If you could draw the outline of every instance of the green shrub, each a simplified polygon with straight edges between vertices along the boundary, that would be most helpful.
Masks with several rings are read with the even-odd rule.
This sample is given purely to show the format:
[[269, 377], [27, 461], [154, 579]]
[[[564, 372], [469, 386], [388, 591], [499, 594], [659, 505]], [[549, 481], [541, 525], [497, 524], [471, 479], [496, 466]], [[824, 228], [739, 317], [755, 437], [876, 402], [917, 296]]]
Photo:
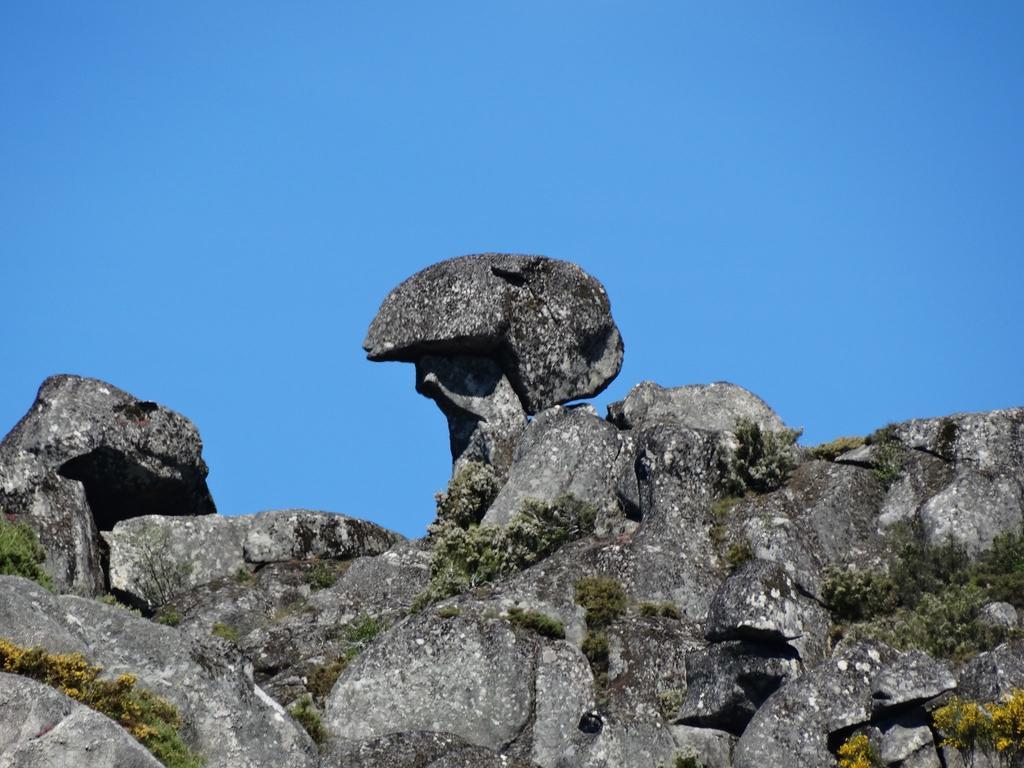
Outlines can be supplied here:
[[563, 623], [543, 613], [530, 610], [524, 610], [517, 607], [513, 607], [508, 610], [509, 621], [513, 624], [535, 632], [545, 637], [553, 639], [565, 639], [565, 632]]
[[114, 679], [100, 679], [101, 667], [92, 665], [80, 654], [52, 654], [39, 647], [27, 649], [0, 638], [0, 671], [26, 676], [46, 684], [117, 722], [168, 768], [201, 768], [204, 759], [187, 748], [181, 737], [181, 719], [177, 709], [168, 701], [136, 686], [137, 679], [133, 675], [123, 674]]
[[641, 616], [652, 617], [665, 617], [675, 619], [681, 619], [681, 613], [677, 607], [672, 603], [668, 602], [641, 602], [638, 609]]
[[496, 497], [502, 486], [501, 481], [491, 466], [480, 462], [466, 462], [452, 478], [445, 493], [436, 494], [437, 516], [436, 524], [441, 525], [450, 524], [465, 528], [479, 523]]
[[734, 433], [738, 445], [725, 462], [722, 468], [724, 490], [731, 495], [742, 495], [747, 489], [759, 493], [769, 492], [781, 487], [797, 464], [797, 454], [795, 443], [801, 432], [797, 430], [763, 431], [757, 423], [749, 419], [739, 418]]
[[181, 623], [183, 616], [174, 605], [167, 605], [155, 614], [154, 619], [156, 622], [167, 626], [176, 627]]
[[873, 472], [884, 488], [888, 489], [894, 484], [901, 474], [907, 458], [907, 450], [901, 443], [893, 442], [879, 443], [873, 458]]
[[888, 572], [828, 570], [823, 588], [823, 598], [835, 621], [839, 623], [838, 632], [856, 638], [876, 638], [900, 648], [916, 648], [937, 656], [958, 660], [988, 649], [1015, 635], [1015, 631], [988, 623], [980, 617], [981, 608], [988, 602], [1003, 600], [1024, 604], [1024, 538], [1019, 534], [1007, 534], [997, 537], [992, 548], [982, 554], [972, 563], [965, 550], [952, 542], [932, 546], [925, 542], [918, 526], [906, 526], [894, 532], [895, 543]]
[[748, 541], [744, 540], [740, 540], [731, 544], [726, 554], [725, 561], [730, 572], [734, 571], [743, 564], [753, 559], [754, 555], [753, 550]]
[[315, 667], [307, 677], [307, 688], [317, 704], [323, 705], [326, 699], [340, 675], [356, 655], [351, 652], [347, 652], [330, 661]]
[[660, 692], [658, 696], [658, 709], [664, 721], [671, 721], [675, 719], [682, 705], [685, 698], [685, 691], [678, 688], [674, 688]]
[[586, 622], [589, 629], [596, 630], [603, 629], [624, 616], [628, 601], [626, 594], [621, 585], [613, 579], [605, 577], [587, 577], [575, 583], [574, 590], [574, 601], [586, 609]]
[[239, 584], [247, 586], [254, 584], [256, 580], [255, 574], [248, 568], [244, 566], [240, 566], [235, 573], [235, 581]]
[[587, 631], [581, 645], [581, 650], [588, 660], [593, 670], [600, 675], [607, 675], [609, 656], [609, 642], [607, 634], [602, 631]]
[[347, 644], [358, 651], [363, 649], [383, 631], [384, 627], [380, 620], [369, 615], [363, 615], [346, 625], [343, 636]]
[[953, 461], [955, 457], [955, 449], [959, 431], [957, 424], [949, 418], [941, 420], [935, 446], [935, 452], [941, 457], [947, 461]]
[[339, 573], [332, 563], [320, 560], [313, 564], [311, 568], [305, 573], [304, 580], [315, 590], [326, 589], [332, 587], [337, 581], [339, 577]]
[[303, 727], [316, 744], [322, 744], [328, 740], [329, 736], [328, 732], [322, 721], [320, 713], [315, 706], [311, 697], [307, 695], [300, 698], [287, 708], [289, 713]]
[[211, 631], [212, 635], [219, 638], [235, 643], [239, 641], [239, 631], [234, 627], [226, 623], [218, 622], [213, 624]]
[[890, 613], [899, 606], [896, 586], [888, 574], [851, 569], [847, 570], [831, 567], [825, 570], [825, 577], [822, 589], [822, 598], [835, 621], [850, 622], [870, 619], [878, 615]]
[[454, 618], [461, 615], [461, 610], [455, 606], [443, 606], [436, 611], [436, 615], [441, 618]]
[[450, 524], [435, 527], [432, 538], [434, 547], [431, 563], [431, 580], [426, 590], [417, 598], [412, 610], [420, 610], [429, 604], [523, 569], [550, 555], [565, 543], [593, 532], [596, 513], [594, 507], [569, 496], [562, 496], [549, 505], [529, 498], [505, 527], [473, 525], [468, 528]]
[[0, 515], [0, 574], [20, 576], [33, 580], [48, 589], [53, 589], [53, 584], [49, 576], [42, 567], [46, 557], [45, 552], [39, 543], [35, 533], [26, 523], [21, 522], [15, 523], [9, 522]]
[[850, 451], [865, 445], [865, 437], [850, 436], [848, 437], [840, 437], [830, 442], [821, 444], [808, 449], [808, 455], [812, 458], [831, 462], [836, 460], [840, 456]]

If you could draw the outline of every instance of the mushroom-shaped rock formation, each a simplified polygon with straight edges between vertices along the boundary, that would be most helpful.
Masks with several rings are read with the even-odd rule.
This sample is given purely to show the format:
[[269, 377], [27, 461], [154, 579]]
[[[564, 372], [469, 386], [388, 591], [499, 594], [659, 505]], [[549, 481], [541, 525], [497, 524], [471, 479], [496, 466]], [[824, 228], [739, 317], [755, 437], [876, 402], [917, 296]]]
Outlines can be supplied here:
[[[369, 328], [364, 347], [370, 360], [415, 362], [418, 366], [418, 387], [422, 393], [436, 400], [449, 419], [455, 463], [469, 450], [473, 459], [489, 461], [503, 470], [526, 419], [508, 404], [507, 390], [512, 389], [526, 414], [533, 414], [557, 404], [592, 396], [603, 390], [619, 372], [623, 357], [623, 344], [602, 285], [574, 264], [539, 256], [488, 253], [459, 257], [436, 264], [408, 278], [388, 295]], [[475, 436], [477, 428], [487, 423], [486, 434]]]
[[201, 456], [202, 445], [196, 428], [188, 419], [154, 402], [142, 401], [104, 381], [60, 374], [44, 380], [33, 406], [0, 444], [0, 510], [11, 518], [25, 521], [36, 531], [47, 556], [46, 567], [58, 588], [90, 594], [103, 592], [104, 582], [99, 531], [110, 530], [120, 520], [142, 515], [193, 515], [215, 513], [215, 507], [206, 483], [207, 467]]

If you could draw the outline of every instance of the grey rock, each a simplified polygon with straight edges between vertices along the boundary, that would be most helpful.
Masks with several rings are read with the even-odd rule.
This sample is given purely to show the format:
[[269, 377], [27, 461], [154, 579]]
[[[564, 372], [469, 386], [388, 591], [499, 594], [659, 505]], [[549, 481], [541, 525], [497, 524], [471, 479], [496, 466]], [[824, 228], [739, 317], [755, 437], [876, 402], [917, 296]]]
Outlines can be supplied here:
[[805, 664], [814, 664], [824, 658], [829, 622], [828, 614], [821, 605], [800, 593], [791, 578], [779, 564], [752, 559], [739, 567], [722, 585], [716, 593], [710, 607], [705, 632], [707, 639], [714, 641], [746, 639], [765, 640], [789, 645]]
[[347, 639], [349, 628], [371, 619], [386, 628], [404, 615], [429, 580], [429, 554], [417, 542], [401, 542], [382, 555], [361, 557], [347, 563], [330, 564], [339, 575], [334, 585], [314, 590], [310, 577], [313, 568], [325, 565], [311, 560], [268, 564], [258, 569], [249, 579], [223, 578], [192, 590], [180, 608], [183, 618], [179, 628], [194, 638], [208, 638], [217, 624], [232, 628], [238, 637], [237, 648], [252, 662], [254, 680], [276, 700], [286, 706], [310, 692], [309, 681], [316, 669], [346, 654], [351, 647]]
[[881, 734], [879, 755], [884, 765], [900, 764], [904, 768], [937, 768], [941, 765], [931, 729], [926, 725], [922, 724], [915, 727], [907, 727], [897, 724]]
[[959, 473], [952, 483], [925, 503], [919, 513], [926, 539], [933, 544], [941, 544], [951, 540], [963, 546], [969, 553], [974, 554], [990, 548], [995, 537], [1004, 533], [1019, 532], [1024, 521], [1024, 493], [1019, 475], [1015, 477], [1004, 475], [991, 476], [968, 470]]
[[454, 473], [467, 461], [478, 461], [494, 466], [503, 477], [508, 472], [517, 443], [527, 424], [526, 414], [510, 383], [497, 363], [487, 358], [462, 356], [448, 357], [425, 355], [416, 362], [416, 390], [434, 400], [447, 418]]
[[801, 673], [801, 665], [794, 651], [783, 644], [769, 644], [746, 641], [731, 641], [713, 644], [710, 648], [689, 652], [686, 658], [686, 694], [677, 716], [677, 723], [721, 730], [739, 736], [763, 702], [781, 686]]
[[[556, 406], [541, 413], [533, 419], [519, 442], [508, 479], [484, 517], [483, 524], [502, 525], [507, 524], [528, 498], [550, 503], [566, 493], [597, 507], [599, 529], [611, 529], [623, 519], [624, 511], [636, 508], [636, 498], [632, 440], [608, 423], [581, 409]], [[632, 478], [633, 488], [628, 488], [628, 478]]]
[[103, 576], [97, 531], [110, 530], [118, 521], [145, 514], [176, 515], [200, 515], [216, 512], [206, 482], [207, 468], [201, 456], [201, 442], [195, 426], [184, 417], [153, 402], [140, 400], [102, 380], [63, 375], [45, 379], [30, 410], [0, 443], [0, 506], [6, 514], [23, 520], [35, 529], [47, 554], [46, 568], [59, 589], [97, 595], [103, 588]]
[[943, 663], [937, 662], [921, 651], [910, 650], [901, 654], [895, 660], [881, 668], [872, 678], [871, 685], [872, 713], [876, 716], [914, 701], [923, 701], [937, 696], [944, 692], [956, 688], [957, 680]]
[[401, 535], [370, 522], [336, 513], [296, 509], [267, 511], [251, 516], [239, 517], [245, 527], [244, 554], [247, 563], [261, 564], [311, 558], [330, 559], [347, 559], [359, 556], [380, 554], [403, 539]]
[[330, 742], [321, 757], [320, 768], [532, 768], [533, 763], [470, 744], [452, 734], [426, 731], [413, 731], [389, 734], [367, 742], [348, 742], [335, 739]]
[[109, 579], [111, 589], [150, 609], [178, 600], [190, 589], [220, 579], [232, 577], [248, 566], [305, 559], [347, 559], [384, 552], [403, 537], [374, 524], [334, 513], [294, 509], [262, 512], [255, 515], [233, 517], [211, 516], [184, 518], [148, 516], [122, 521], [103, 536], [109, 550]]
[[433, 265], [405, 280], [388, 295], [370, 326], [364, 345], [369, 359], [415, 362], [426, 355], [490, 357], [499, 363], [527, 412], [533, 414], [553, 405], [591, 396], [603, 390], [621, 369], [623, 342], [612, 318], [608, 298], [601, 284], [574, 264], [543, 257], [492, 253], [455, 258]]
[[954, 463], [986, 474], [1006, 474], [1019, 477], [1024, 467], [1024, 407], [979, 413], [957, 414], [942, 418], [918, 419], [894, 425], [896, 438], [909, 448], [934, 454]]
[[0, 718], [0, 768], [70, 768], [74, 766], [87, 766], [91, 768], [160, 768], [161, 764], [140, 744], [115, 722], [44, 684], [25, 677], [0, 673], [0, 712], [14, 714]]
[[453, 733], [473, 745], [499, 750], [518, 736], [531, 718], [537, 649], [536, 641], [516, 634], [505, 621], [480, 621], [466, 616], [442, 621], [425, 612], [400, 623], [364, 652], [343, 672], [326, 703], [325, 724], [335, 736], [361, 742], [399, 731], [437, 731]]
[[677, 754], [684, 758], [693, 757], [705, 768], [732, 768], [732, 754], [737, 738], [726, 731], [682, 725], [672, 725], [670, 730], [678, 749]]
[[[878, 517], [879, 527], [884, 530], [898, 523], [910, 523], [917, 519], [923, 505], [953, 481], [956, 473], [954, 464], [924, 451], [907, 451], [902, 472], [887, 492]], [[865, 446], [870, 449], [875, 446]]]
[[[857, 727], [868, 723], [883, 711], [901, 706], [908, 708], [940, 695], [952, 687], [948, 669], [922, 654], [901, 655], [883, 644], [866, 643], [838, 649], [832, 658], [791, 681], [773, 694], [756, 713], [740, 738], [735, 753], [735, 768], [753, 768], [768, 765], [801, 765], [810, 768], [833, 768], [835, 759], [829, 749], [829, 738], [837, 734], [848, 734]], [[901, 673], [910, 675], [914, 682], [905, 686], [893, 681]]]
[[739, 418], [752, 420], [764, 431], [780, 431], [786, 428], [779, 416], [761, 399], [744, 388], [727, 382], [666, 388], [650, 381], [645, 381], [633, 387], [625, 399], [608, 405], [608, 420], [623, 429], [633, 429], [658, 421], [665, 421], [689, 428], [721, 432], [733, 432]]
[[1005, 602], [991, 602], [983, 606], [979, 615], [978, 620], [991, 625], [1010, 628], [1016, 627], [1019, 621], [1018, 613], [1016, 609], [1012, 604]]
[[992, 702], [1011, 694], [1014, 689], [1024, 688], [1024, 641], [1016, 640], [1001, 645], [989, 652], [980, 654], [964, 665], [959, 674], [959, 683], [958, 694], [965, 698], [983, 702]]
[[568, 643], [553, 643], [540, 649], [537, 661], [535, 684], [535, 699], [530, 758], [537, 764], [546, 768], [554, 768], [573, 756], [575, 739], [580, 737], [580, 720], [594, 705], [594, 692], [593, 677], [589, 664], [578, 648]]
[[246, 661], [211, 638], [199, 643], [173, 628], [152, 623], [124, 609], [81, 597], [53, 595], [27, 579], [0, 576], [0, 623], [8, 640], [23, 646], [41, 645], [51, 652], [79, 652], [110, 675], [135, 674], [139, 686], [171, 701], [180, 711], [188, 744], [205, 756], [207, 768], [259, 768], [268, 764], [284, 764], [306, 768], [315, 766], [314, 747], [308, 736], [249, 678]]

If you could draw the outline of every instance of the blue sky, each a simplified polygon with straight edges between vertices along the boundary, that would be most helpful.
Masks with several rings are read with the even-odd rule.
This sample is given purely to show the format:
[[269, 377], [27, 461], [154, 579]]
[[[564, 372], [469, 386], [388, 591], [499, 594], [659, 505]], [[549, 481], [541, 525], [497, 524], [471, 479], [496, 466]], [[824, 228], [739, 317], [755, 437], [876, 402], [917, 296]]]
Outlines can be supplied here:
[[668, 386], [729, 379], [763, 396], [811, 444], [911, 417], [1024, 405], [1021, 304], [1024, 281], [1024, 5], [1016, 2], [706, 3], [590, 2], [2, 3], [0, 14], [0, 434], [17, 423], [45, 376], [62, 371], [98, 377], [186, 414], [202, 431], [214, 499], [226, 515], [295, 505], [344, 512], [418, 536], [433, 516], [433, 493], [444, 488], [450, 467], [445, 422], [433, 404], [415, 393], [413, 366], [365, 362], [360, 343], [380, 301], [397, 282], [439, 259], [486, 250], [538, 253], [577, 262], [605, 283], [627, 348], [622, 374], [596, 402], [600, 410], [645, 378]]

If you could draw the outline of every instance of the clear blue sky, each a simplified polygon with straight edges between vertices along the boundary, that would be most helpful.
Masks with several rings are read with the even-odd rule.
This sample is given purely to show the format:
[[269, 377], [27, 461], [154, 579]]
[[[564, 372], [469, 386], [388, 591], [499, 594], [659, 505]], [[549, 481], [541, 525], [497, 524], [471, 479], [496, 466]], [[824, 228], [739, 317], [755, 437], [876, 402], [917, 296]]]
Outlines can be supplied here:
[[433, 404], [415, 393], [412, 365], [367, 363], [359, 345], [382, 298], [401, 279], [442, 258], [488, 250], [539, 253], [577, 262], [605, 283], [627, 348], [623, 372], [597, 403], [599, 409], [645, 378], [667, 386], [729, 379], [760, 394], [813, 443], [912, 417], [1024, 405], [1021, 305], [1024, 282], [1024, 6], [1019, 2], [703, 3], [600, 2], [475, 2], [138, 3], [4, 2], [0, 18], [0, 435], [27, 410], [43, 377], [60, 371], [95, 376], [185, 413], [202, 431], [214, 499], [226, 515], [295, 505], [345, 512], [415, 535], [422, 533], [450, 469], [445, 421]]

